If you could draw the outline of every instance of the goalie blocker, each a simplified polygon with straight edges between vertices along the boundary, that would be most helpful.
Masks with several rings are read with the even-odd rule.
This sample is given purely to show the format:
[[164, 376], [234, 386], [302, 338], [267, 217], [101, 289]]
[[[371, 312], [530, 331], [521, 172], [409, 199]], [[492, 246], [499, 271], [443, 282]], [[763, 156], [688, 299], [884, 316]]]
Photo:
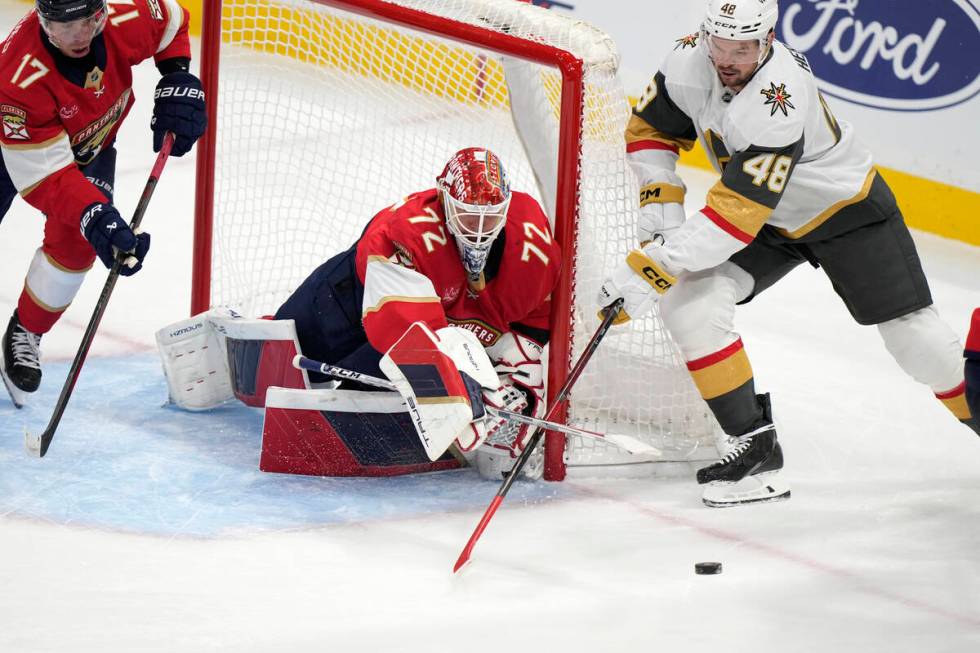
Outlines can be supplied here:
[[461, 452], [465, 454], [475, 450], [487, 437], [486, 413], [482, 396], [484, 391], [493, 392], [499, 387], [498, 377], [482, 345], [473, 333], [464, 329], [446, 326], [435, 333], [422, 322], [414, 322], [381, 359], [380, 367], [405, 400], [413, 424], [430, 459], [436, 460], [456, 441]]

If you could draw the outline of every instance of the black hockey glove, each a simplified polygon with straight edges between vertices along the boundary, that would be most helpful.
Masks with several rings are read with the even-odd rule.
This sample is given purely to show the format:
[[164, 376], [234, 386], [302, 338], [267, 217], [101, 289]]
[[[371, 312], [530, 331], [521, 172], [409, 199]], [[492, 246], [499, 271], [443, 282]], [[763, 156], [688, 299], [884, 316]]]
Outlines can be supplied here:
[[153, 131], [153, 152], [160, 152], [166, 132], [174, 132], [175, 139], [171, 154], [177, 157], [186, 154], [205, 131], [207, 124], [205, 108], [205, 95], [199, 79], [191, 73], [182, 71], [165, 74], [159, 81], [154, 94], [154, 106], [151, 127]]
[[82, 234], [90, 243], [105, 266], [111, 269], [117, 252], [124, 252], [128, 254], [118, 273], [123, 276], [130, 276], [139, 271], [150, 246], [150, 235], [146, 233], [135, 234], [113, 206], [106, 203], [96, 203], [91, 205], [83, 212], [80, 222]]

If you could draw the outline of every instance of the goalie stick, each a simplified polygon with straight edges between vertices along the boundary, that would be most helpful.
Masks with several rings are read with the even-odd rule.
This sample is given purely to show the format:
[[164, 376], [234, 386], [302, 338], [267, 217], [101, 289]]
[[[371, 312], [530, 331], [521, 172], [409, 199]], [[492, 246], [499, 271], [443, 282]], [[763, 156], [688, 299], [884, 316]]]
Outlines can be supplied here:
[[[457, 560], [453, 568], [453, 573], [457, 572], [468, 563], [475, 545], [523, 468], [527, 463], [533, 451], [540, 442], [544, 432], [541, 428], [537, 428], [508, 475], [504, 480]], [[580, 356], [557, 395], [544, 419], [551, 419], [577, 380], [608, 330], [622, 309], [623, 299], [619, 298], [604, 310], [605, 314], [602, 321]]]
[[[662, 451], [634, 437], [621, 434], [603, 434], [528, 416], [517, 412], [485, 406], [488, 413], [514, 421], [549, 430], [610, 443], [632, 454], [647, 454], [661, 457]], [[387, 380], [317, 361], [297, 354], [293, 360], [294, 367], [316, 372], [342, 379], [354, 381], [387, 390], [396, 391], [394, 384]]]
[[[125, 257], [123, 253], [118, 256], [110, 271], [73, 361], [52, 415], [45, 430], [37, 436], [25, 430], [25, 445], [29, 452], [38, 457], [43, 457], [47, 452], [68, 403], [81, 370], [118, 278], [120, 269]], [[162, 145], [135, 211], [130, 227], [134, 232], [138, 230], [159, 178], [168, 159], [175, 137], [173, 133], [167, 132]]]

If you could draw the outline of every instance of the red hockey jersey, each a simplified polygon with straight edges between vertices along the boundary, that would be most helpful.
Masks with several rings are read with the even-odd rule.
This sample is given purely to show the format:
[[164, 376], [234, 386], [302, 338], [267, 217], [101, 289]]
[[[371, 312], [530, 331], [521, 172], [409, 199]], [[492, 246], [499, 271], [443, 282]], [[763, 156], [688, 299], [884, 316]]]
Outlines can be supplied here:
[[433, 331], [451, 324], [472, 330], [485, 346], [490, 346], [517, 322], [525, 334], [542, 341], [549, 328], [550, 296], [557, 281], [561, 263], [560, 250], [551, 233], [547, 218], [536, 201], [527, 194], [513, 191], [505, 227], [495, 241], [482, 277], [478, 282], [470, 282], [463, 267], [454, 237], [448, 232], [436, 189], [415, 194], [375, 215], [356, 246], [356, 271], [364, 288], [362, 321], [369, 341], [377, 351], [386, 352], [414, 321], [424, 321]]
[[15, 26], [0, 48], [0, 114], [3, 129], [0, 139], [3, 161], [13, 183], [25, 200], [52, 219], [77, 224], [82, 212], [90, 203], [106, 201], [104, 195], [83, 176], [78, 167], [91, 162], [114, 138], [134, 101], [131, 67], [151, 57], [158, 62], [178, 57], [190, 58], [187, 12], [174, 0], [108, 0], [108, 18], [103, 32], [93, 40], [89, 56], [92, 68], [79, 77], [76, 62], [66, 62], [67, 56], [52, 54], [34, 10]]

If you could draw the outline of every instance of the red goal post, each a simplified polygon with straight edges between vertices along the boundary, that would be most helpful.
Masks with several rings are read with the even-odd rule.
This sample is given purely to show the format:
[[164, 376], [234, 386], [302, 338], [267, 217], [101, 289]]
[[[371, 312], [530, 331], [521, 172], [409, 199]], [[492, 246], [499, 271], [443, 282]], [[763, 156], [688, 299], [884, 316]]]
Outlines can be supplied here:
[[[270, 313], [318, 263], [349, 246], [371, 215], [406, 193], [432, 184], [400, 177], [404, 169], [434, 177], [447, 156], [460, 147], [483, 144], [500, 153], [512, 174], [513, 187], [536, 195], [550, 215], [565, 261], [553, 302], [548, 381], [549, 400], [566, 379], [572, 359], [597, 322], [591, 298], [610, 262], [631, 245], [635, 187], [626, 167], [622, 134], [629, 108], [615, 72], [619, 60], [610, 38], [595, 28], [561, 14], [511, 0], [204, 0], [201, 70], [211, 127], [198, 146], [192, 313], [216, 304], [249, 305], [245, 312]], [[659, 320], [653, 317], [637, 339], [631, 333], [586, 375], [556, 418], [590, 428], [645, 433], [662, 449], [666, 438], [682, 440], [672, 455], [677, 461], [713, 457], [712, 424]], [[566, 452], [564, 435], [549, 432], [546, 442], [546, 479], [562, 480], [567, 465], [632, 467], [638, 462], [615, 451]], [[634, 398], [636, 411], [602, 388], [647, 356], [654, 362], [635, 373], [651, 375]], [[405, 158], [381, 189], [373, 180], [351, 180], [359, 171]], [[372, 140], [374, 127], [385, 126], [395, 122], [384, 139]], [[332, 195], [312, 198], [324, 185], [332, 189]], [[350, 196], [358, 201], [342, 206], [335, 198]], [[294, 158], [307, 164], [288, 167]], [[651, 400], [664, 409], [650, 411]], [[255, 176], [256, 165], [268, 174]], [[274, 231], [266, 221], [284, 226]]]

